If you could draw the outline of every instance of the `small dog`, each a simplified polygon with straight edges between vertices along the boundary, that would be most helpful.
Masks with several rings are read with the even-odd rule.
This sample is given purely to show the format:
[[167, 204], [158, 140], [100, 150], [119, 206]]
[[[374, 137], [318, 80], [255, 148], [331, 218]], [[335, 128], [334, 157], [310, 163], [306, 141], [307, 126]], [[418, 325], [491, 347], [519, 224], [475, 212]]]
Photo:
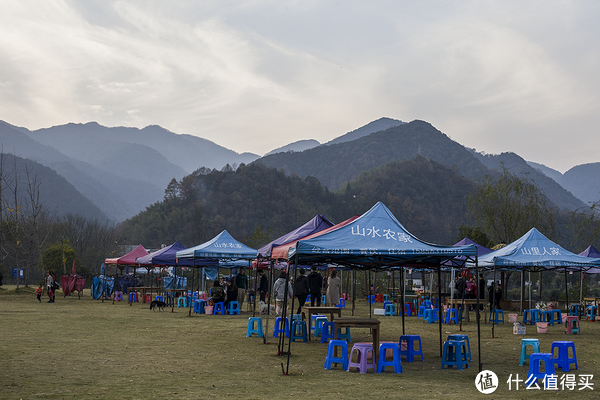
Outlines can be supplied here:
[[[263, 315], [267, 314], [268, 306], [268, 304], [262, 301], [260, 301], [259, 304], [259, 311], [261, 315]], [[273, 311], [273, 307], [271, 307], [271, 312]]]
[[164, 307], [166, 306], [166, 303], [162, 301], [156, 300], [155, 300], [151, 302], [150, 309], [154, 311], [158, 310], [157, 309], [161, 311], [164, 311]]

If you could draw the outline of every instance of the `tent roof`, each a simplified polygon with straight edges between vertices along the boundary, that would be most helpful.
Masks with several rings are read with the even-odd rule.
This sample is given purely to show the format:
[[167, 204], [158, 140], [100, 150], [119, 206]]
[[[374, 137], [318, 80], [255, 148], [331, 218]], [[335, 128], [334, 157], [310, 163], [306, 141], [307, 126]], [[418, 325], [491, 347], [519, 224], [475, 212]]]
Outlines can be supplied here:
[[[587, 257], [596, 258], [600, 258], [600, 251], [596, 249], [593, 245], [590, 245], [589, 247], [585, 249], [582, 253], [579, 253], [579, 255]], [[591, 268], [584, 272], [594, 274], [600, 273], [600, 268]]]
[[481, 256], [489, 253], [493, 251], [493, 250], [487, 247], [481, 245], [472, 240], [467, 237], [465, 237], [465, 238], [454, 244], [454, 246], [456, 246], [475, 245], [477, 248], [478, 252], [478, 256]]
[[426, 243], [409, 233], [383, 203], [379, 202], [368, 211], [347, 225], [312, 239], [298, 241], [297, 246], [289, 251], [289, 259], [298, 254], [298, 263], [313, 262], [330, 262], [354, 267], [373, 268], [382, 268], [401, 265], [412, 264], [416, 266], [439, 266], [441, 261], [459, 256], [477, 256], [477, 250], [475, 245], [460, 246], [444, 246]]
[[318, 213], [315, 217], [301, 226], [274, 240], [258, 249], [258, 256], [267, 258], [271, 256], [273, 247], [281, 245], [323, 230], [334, 225], [333, 223], [329, 221], [326, 217]]
[[236, 259], [252, 259], [256, 258], [257, 250], [249, 247], [237, 241], [225, 230], [224, 230], [214, 238], [204, 243], [191, 248], [179, 251], [175, 254], [177, 259], [186, 258], [213, 258]]
[[322, 230], [300, 238], [273, 248], [271, 257], [274, 259], [283, 259], [287, 260], [289, 249], [293, 248], [299, 240], [307, 240], [312, 238], [317, 237], [346, 225], [359, 217], [360, 216], [356, 215], [338, 224], [334, 225]]
[[[174, 242], [174, 243], [159, 250], [138, 258], [136, 259], [137, 264], [146, 265], [154, 265], [175, 266], [173, 265], [189, 266], [194, 265], [193, 259], [183, 259], [178, 262], [176, 256], [177, 251], [185, 250], [187, 248], [178, 241]], [[205, 261], [204, 265], [217, 265], [218, 261], [214, 259]]]
[[600, 259], [584, 257], [573, 253], [561, 247], [547, 238], [535, 228], [533, 228], [520, 238], [502, 248], [482, 256], [478, 258], [479, 266], [489, 267], [493, 266], [519, 268], [531, 268], [550, 269], [572, 267], [587, 267], [600, 266]]
[[105, 264], [131, 265], [136, 265], [136, 258], [144, 256], [149, 254], [140, 243], [135, 249], [128, 253], [120, 257], [116, 258], [105, 258]]

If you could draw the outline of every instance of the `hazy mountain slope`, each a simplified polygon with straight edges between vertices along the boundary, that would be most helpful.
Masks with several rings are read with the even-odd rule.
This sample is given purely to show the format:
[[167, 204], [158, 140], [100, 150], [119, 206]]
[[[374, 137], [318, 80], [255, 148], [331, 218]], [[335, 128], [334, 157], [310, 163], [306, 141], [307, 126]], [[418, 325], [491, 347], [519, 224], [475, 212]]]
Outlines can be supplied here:
[[[17, 171], [18, 183], [18, 195], [20, 199], [22, 209], [27, 210], [29, 182], [33, 183], [36, 178], [39, 182], [39, 198], [44, 207], [49, 213], [61, 216], [68, 214], [75, 214], [97, 219], [101, 221], [107, 221], [108, 217], [96, 206], [64, 178], [48, 167], [33, 161], [4, 153], [4, 173], [7, 180], [4, 185], [12, 186], [10, 182], [13, 178], [15, 163]], [[4, 186], [4, 196], [12, 196], [9, 188]], [[10, 203], [13, 197], [7, 197], [3, 199]], [[29, 171], [29, 179], [26, 172]]]
[[590, 163], [588, 164], [578, 165], [565, 172], [560, 183], [569, 191], [586, 203], [592, 202], [596, 202], [600, 200], [600, 163]]
[[519, 176], [531, 178], [548, 198], [557, 206], [561, 209], [574, 210], [580, 207], [584, 206], [583, 202], [551, 178], [538, 170], [532, 167], [522, 158], [514, 153], [503, 153], [499, 155], [485, 155], [474, 152], [475, 156], [485, 165], [491, 169], [500, 170], [502, 164], [511, 172]]
[[562, 185], [563, 174], [558, 171], [546, 166], [545, 165], [530, 161], [527, 161], [527, 164], [543, 173], [558, 183]]
[[264, 155], [276, 154], [276, 153], [293, 151], [294, 152], [301, 152], [318, 146], [321, 144], [317, 140], [311, 139], [306, 140], [300, 140], [278, 148], [271, 151]]
[[324, 143], [328, 145], [341, 143], [355, 140], [368, 135], [372, 133], [388, 129], [389, 128], [401, 125], [406, 123], [399, 120], [383, 117], [379, 119], [371, 122], [359, 128], [334, 139], [329, 142]]
[[419, 155], [445, 165], [454, 167], [461, 175], [477, 178], [487, 172], [487, 168], [466, 149], [426, 122], [417, 120], [371, 134], [350, 142], [321, 146], [299, 153], [280, 153], [267, 156], [255, 161], [278, 169], [283, 168], [286, 174], [295, 174], [301, 177], [312, 176], [316, 178], [331, 190], [339, 188], [346, 182], [356, 178], [363, 172], [395, 160], [409, 160]]

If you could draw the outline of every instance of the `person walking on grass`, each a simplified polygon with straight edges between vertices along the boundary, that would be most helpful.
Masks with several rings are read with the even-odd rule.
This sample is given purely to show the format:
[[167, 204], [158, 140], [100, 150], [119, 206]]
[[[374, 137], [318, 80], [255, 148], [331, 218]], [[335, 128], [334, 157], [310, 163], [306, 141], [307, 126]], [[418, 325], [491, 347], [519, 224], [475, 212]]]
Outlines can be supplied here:
[[258, 272], [260, 278], [259, 289], [260, 297], [260, 301], [264, 302], [266, 301], [266, 297], [269, 287], [268, 279], [265, 274], [263, 270], [259, 269]]
[[36, 289], [35, 293], [37, 297], [39, 303], [41, 303], [41, 296], [43, 293], [43, 285], [41, 284], [38, 285], [40, 286]]
[[307, 297], [309, 293], [309, 283], [308, 279], [305, 275], [305, 271], [302, 267], [299, 271], [299, 275], [298, 279], [294, 282], [294, 291], [295, 295], [298, 299], [299, 302], [297, 314], [301, 314], [301, 310], [305, 303]]
[[[287, 275], [285, 271], [281, 271], [279, 278], [275, 282], [273, 287], [273, 291], [276, 301], [276, 315], [279, 316], [283, 311], [283, 307], [285, 299], [285, 292], [286, 288], [285, 284], [287, 279], [286, 280]], [[292, 286], [290, 282], [288, 282], [288, 300], [292, 298], [293, 294]]]
[[56, 284], [56, 277], [50, 269], [46, 278], [46, 283], [47, 291], [49, 299], [48, 303], [54, 303], [55, 301], [55, 297], [54, 292], [57, 285]]
[[328, 285], [326, 295], [326, 301], [329, 306], [336, 306], [339, 304], [339, 300], [341, 296], [341, 281], [339, 277], [337, 277], [337, 272], [335, 269], [331, 271], [330, 277], [328, 280]]
[[321, 306], [321, 289], [323, 285], [323, 279], [320, 273], [317, 271], [316, 266], [313, 265], [311, 268], [311, 272], [307, 276], [309, 284], [310, 295], [310, 299], [311, 307], [315, 305], [315, 299], [317, 306]]
[[245, 273], [245, 267], [240, 267], [239, 271], [235, 278], [235, 284], [238, 289], [238, 296], [237, 296], [239, 304], [240, 312], [242, 312], [243, 308], [243, 304], [246, 297], [246, 293], [248, 286], [248, 277]]

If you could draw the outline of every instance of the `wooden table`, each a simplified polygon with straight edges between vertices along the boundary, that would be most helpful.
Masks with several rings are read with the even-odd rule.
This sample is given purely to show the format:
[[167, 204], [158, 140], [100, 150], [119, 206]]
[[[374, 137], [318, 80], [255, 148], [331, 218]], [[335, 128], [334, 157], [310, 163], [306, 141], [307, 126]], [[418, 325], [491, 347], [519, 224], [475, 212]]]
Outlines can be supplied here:
[[372, 334], [374, 353], [375, 351], [373, 363], [377, 363], [378, 357], [379, 347], [380, 325], [380, 320], [373, 318], [365, 318], [347, 317], [342, 318], [338, 318], [334, 320], [334, 336], [337, 340], [338, 329], [343, 327], [350, 328], [370, 328]]
[[[312, 313], [330, 313], [330, 321], [334, 321], [334, 313], [337, 313], [340, 318], [342, 309], [338, 307], [327, 307], [323, 306], [319, 307], [315, 306], [305, 306], [301, 308], [302, 316], [302, 320], [307, 320], [308, 332], [308, 340], [311, 341], [311, 332], [310, 328]], [[305, 313], [308, 314], [308, 318], [306, 319]]]

